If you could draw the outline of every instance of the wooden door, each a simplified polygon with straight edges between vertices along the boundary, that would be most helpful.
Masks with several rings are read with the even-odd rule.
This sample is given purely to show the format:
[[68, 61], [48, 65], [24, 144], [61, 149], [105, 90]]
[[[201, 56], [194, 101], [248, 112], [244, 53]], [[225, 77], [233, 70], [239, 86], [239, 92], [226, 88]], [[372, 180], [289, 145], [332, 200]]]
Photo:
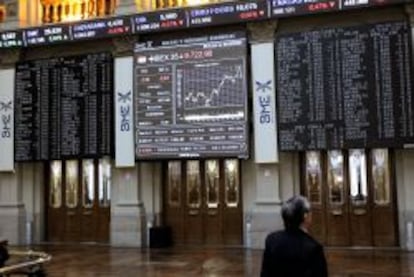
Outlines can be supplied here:
[[95, 229], [95, 241], [100, 242], [109, 242], [110, 238], [110, 218], [111, 210], [110, 212], [111, 200], [111, 186], [112, 188], [111, 162], [110, 158], [106, 157], [99, 160], [98, 169], [98, 182], [95, 191], [96, 198], [97, 200], [95, 206], [97, 210], [97, 223]]
[[386, 149], [373, 149], [370, 154], [370, 169], [369, 174], [371, 181], [371, 194], [373, 195], [372, 218], [373, 238], [374, 246], [398, 246], [398, 236], [397, 219], [395, 186], [393, 183], [394, 178], [392, 172], [394, 172], [391, 161], [393, 160], [390, 152]]
[[185, 206], [184, 210], [185, 216], [185, 241], [190, 244], [199, 244], [204, 242], [203, 239], [204, 223], [203, 225], [204, 214], [203, 203], [204, 205], [203, 196], [203, 191], [204, 185], [202, 182], [202, 178], [200, 162], [201, 161], [195, 160], [191, 161], [187, 161], [185, 171]]
[[185, 197], [183, 171], [184, 173], [184, 167], [182, 161], [168, 161], [165, 171], [166, 171], [164, 182], [163, 204], [165, 217], [165, 224], [172, 227], [172, 239], [175, 244], [181, 244], [185, 243], [184, 214], [184, 201]]
[[[348, 151], [332, 150], [326, 152], [310, 151], [305, 154], [304, 170], [302, 191], [310, 200], [313, 213], [313, 224], [311, 231], [316, 238], [327, 245], [336, 246], [396, 246], [398, 242], [397, 238], [398, 230], [397, 226], [395, 188], [392, 181], [392, 161], [388, 149], [373, 149], [369, 151], [362, 149], [349, 149]], [[319, 182], [321, 186], [314, 185]]]
[[323, 175], [323, 163], [322, 156], [321, 152], [315, 151], [308, 151], [305, 155], [304, 170], [305, 174], [304, 174], [302, 179], [304, 184], [304, 193], [308, 198], [311, 204], [312, 208], [312, 227], [310, 231], [313, 236], [320, 242], [324, 243], [326, 239], [325, 227], [325, 203], [324, 199], [325, 193], [325, 187]]
[[348, 204], [348, 194], [347, 177], [345, 167], [345, 160], [344, 153], [339, 150], [332, 150], [327, 152], [327, 160], [326, 165], [327, 179], [326, 177], [327, 185], [325, 186], [326, 196], [325, 200], [326, 202], [326, 226], [330, 226], [326, 230], [326, 243], [329, 245], [342, 246], [346, 246], [350, 245], [349, 219]]
[[49, 181], [48, 193], [46, 194], [47, 204], [47, 236], [49, 241], [54, 242], [58, 242], [63, 240], [64, 230], [64, 225], [61, 219], [64, 218], [65, 213], [63, 203], [63, 165], [62, 161], [52, 161], [50, 164], [50, 168], [44, 167], [48, 169], [47, 170], [45, 175]]
[[223, 244], [223, 203], [224, 202], [223, 195], [223, 187], [221, 184], [221, 176], [223, 176], [223, 171], [220, 165], [219, 160], [207, 160], [204, 164], [204, 206], [203, 204], [204, 221], [205, 237], [204, 239], [206, 244]]
[[370, 204], [372, 200], [371, 190], [369, 188], [367, 169], [367, 163], [366, 154], [364, 149], [349, 149], [348, 165], [349, 187], [350, 187], [349, 196], [350, 218], [351, 244], [354, 246], [372, 246], [373, 243], [371, 219], [372, 217]]
[[225, 244], [234, 245], [238, 245], [242, 244], [242, 222], [241, 181], [240, 183], [241, 177], [240, 165], [239, 160], [235, 159], [228, 159], [224, 161], [224, 183], [223, 187], [224, 191], [223, 214], [223, 238]]
[[186, 161], [172, 161], [168, 162], [167, 171], [165, 180], [166, 182], [164, 193], [164, 206], [165, 220], [166, 224], [172, 227], [173, 239], [175, 243], [196, 244], [208, 244], [212, 245], [221, 244], [241, 244], [242, 236], [242, 222], [239, 161], [234, 159], [226, 160], [211, 159], [203, 161], [196, 160]]
[[109, 242], [110, 202], [110, 163], [108, 159], [95, 160], [91, 159], [87, 159], [81, 161], [77, 160], [57, 161], [51, 162], [49, 175], [48, 198], [48, 210], [47, 214], [48, 226], [47, 234], [50, 241], [85, 242]]
[[64, 221], [64, 235], [63, 237], [64, 241], [79, 241], [81, 236], [81, 211], [79, 203], [80, 203], [80, 186], [79, 182], [80, 176], [80, 164], [78, 160], [69, 160], [65, 162], [65, 170], [64, 174], [65, 178], [64, 187], [64, 217], [58, 221]]
[[96, 206], [96, 200], [95, 182], [97, 176], [95, 170], [95, 166], [94, 160], [90, 159], [82, 160], [81, 189], [80, 193], [81, 199], [80, 207], [81, 225], [81, 232], [78, 240], [89, 242], [95, 241], [95, 235], [96, 231], [94, 227], [97, 225]]

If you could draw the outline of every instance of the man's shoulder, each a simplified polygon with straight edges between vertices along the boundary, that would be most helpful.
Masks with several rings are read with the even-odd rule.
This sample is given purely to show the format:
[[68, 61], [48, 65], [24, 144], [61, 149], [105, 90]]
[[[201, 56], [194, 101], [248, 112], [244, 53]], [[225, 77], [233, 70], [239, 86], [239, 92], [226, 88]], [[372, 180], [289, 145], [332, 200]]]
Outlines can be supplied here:
[[319, 251], [317, 252], [323, 251], [323, 245], [313, 237], [309, 234], [308, 233], [304, 233], [304, 238], [305, 244], [306, 244], [308, 249], [313, 249], [315, 251]]
[[267, 237], [268, 238], [275, 238], [279, 237], [284, 236], [284, 234], [287, 232], [284, 230], [276, 230], [278, 231], [274, 231], [268, 234]]
[[279, 231], [275, 231], [268, 234], [266, 238], [266, 242], [273, 242], [277, 241], [284, 240], [286, 236], [286, 231], [284, 230], [277, 230]]
[[266, 242], [284, 241], [299, 240], [300, 240], [304, 242], [309, 246], [314, 247], [318, 247], [316, 248], [322, 247], [322, 244], [320, 243], [309, 234], [300, 230], [289, 231], [285, 230], [279, 230], [271, 233], [267, 235], [266, 240]]

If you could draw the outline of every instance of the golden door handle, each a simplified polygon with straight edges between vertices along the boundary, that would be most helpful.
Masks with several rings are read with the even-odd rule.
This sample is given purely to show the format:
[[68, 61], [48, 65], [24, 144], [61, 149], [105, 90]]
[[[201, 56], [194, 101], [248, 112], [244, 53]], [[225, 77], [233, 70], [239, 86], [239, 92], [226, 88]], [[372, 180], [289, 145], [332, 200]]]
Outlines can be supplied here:
[[208, 209], [207, 212], [208, 215], [211, 216], [216, 216], [218, 214], [218, 210], [216, 209]]
[[199, 214], [199, 210], [191, 209], [188, 211], [188, 214], [194, 216]]
[[353, 214], [359, 216], [365, 215], [367, 212], [367, 210], [363, 208], [358, 208], [353, 210]]
[[335, 209], [331, 211], [331, 214], [335, 216], [339, 216], [343, 214], [343, 211], [340, 209]]

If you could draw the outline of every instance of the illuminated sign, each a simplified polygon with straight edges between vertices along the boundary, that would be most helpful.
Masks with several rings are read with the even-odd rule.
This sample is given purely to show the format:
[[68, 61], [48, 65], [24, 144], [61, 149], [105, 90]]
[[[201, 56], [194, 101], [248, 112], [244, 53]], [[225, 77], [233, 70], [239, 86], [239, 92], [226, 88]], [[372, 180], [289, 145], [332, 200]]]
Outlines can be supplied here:
[[72, 36], [73, 40], [89, 39], [94, 38], [100, 38], [113, 36], [118, 35], [128, 34], [132, 33], [131, 24], [129, 18], [111, 18], [107, 19], [97, 20], [92, 21], [75, 23], [72, 27]]
[[323, 12], [332, 12], [354, 8], [372, 7], [408, 3], [412, 0], [248, 0], [244, 1], [225, 2], [206, 5], [154, 11], [127, 16], [106, 18], [62, 24], [44, 26], [32, 28], [0, 32], [0, 48], [25, 47], [51, 44], [69, 41], [79, 41], [91, 39], [108, 38], [125, 35], [130, 35], [176, 29], [232, 24], [261, 20], [307, 14], [313, 14]]
[[59, 26], [52, 26], [44, 28], [38, 28], [28, 29], [24, 31], [24, 35], [25, 41], [27, 46], [37, 45], [50, 44], [62, 42], [70, 41], [71, 37], [70, 36], [70, 30], [69, 26], [65, 25]]

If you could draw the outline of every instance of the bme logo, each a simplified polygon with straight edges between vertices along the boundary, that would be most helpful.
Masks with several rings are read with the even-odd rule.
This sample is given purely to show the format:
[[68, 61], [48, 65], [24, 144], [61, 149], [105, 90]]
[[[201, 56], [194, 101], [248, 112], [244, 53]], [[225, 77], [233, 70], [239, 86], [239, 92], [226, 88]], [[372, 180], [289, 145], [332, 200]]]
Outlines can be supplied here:
[[272, 82], [273, 81], [269, 80], [265, 82], [263, 82], [255, 81], [256, 85], [256, 90], [259, 94], [258, 95], [258, 103], [260, 107], [260, 119], [259, 119], [261, 124], [267, 124], [272, 122], [271, 112], [271, 95], [268, 93], [271, 93], [272, 89]]
[[1, 121], [3, 125], [2, 128], [1, 133], [1, 137], [4, 138], [10, 138], [12, 133], [12, 128], [11, 124], [12, 116], [12, 109], [13, 111], [12, 105], [12, 101], [7, 101], [9, 102], [0, 102]]
[[12, 110], [12, 101], [8, 101], [10, 102], [5, 103], [7, 102], [0, 102], [0, 111], [4, 111], [3, 110], [7, 112], [7, 111]]
[[120, 103], [120, 113], [121, 121], [120, 128], [122, 132], [126, 132], [131, 130], [131, 101], [132, 103], [131, 95], [132, 95], [131, 91], [130, 91], [124, 94], [118, 92], [118, 103]]

